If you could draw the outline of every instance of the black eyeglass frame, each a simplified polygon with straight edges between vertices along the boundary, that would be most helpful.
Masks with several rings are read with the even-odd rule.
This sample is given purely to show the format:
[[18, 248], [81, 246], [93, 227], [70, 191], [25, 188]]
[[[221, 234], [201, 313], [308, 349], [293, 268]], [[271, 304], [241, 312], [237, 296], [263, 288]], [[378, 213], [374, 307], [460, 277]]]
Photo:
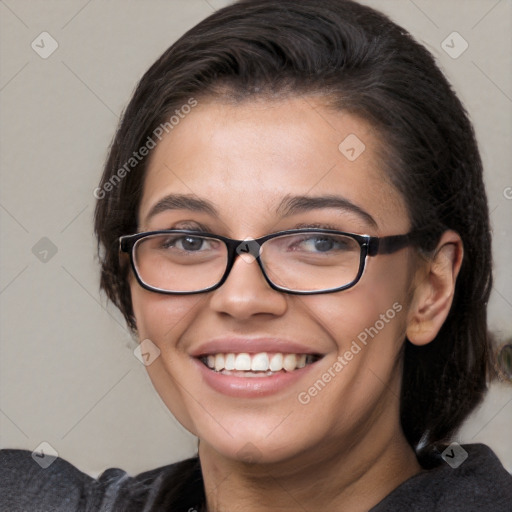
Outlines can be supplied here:
[[[158, 293], [172, 295], [188, 295], [209, 292], [217, 289], [226, 281], [239, 254], [236, 249], [242, 244], [258, 244], [259, 249], [267, 240], [286, 235], [315, 233], [322, 234], [343, 235], [353, 239], [361, 246], [359, 268], [357, 275], [353, 281], [340, 287], [324, 290], [302, 291], [291, 290], [277, 285], [271, 281], [266, 272], [259, 255], [253, 255], [256, 260], [265, 279], [272, 289], [285, 293], [297, 295], [309, 295], [339, 292], [355, 286], [360, 280], [365, 270], [367, 257], [371, 257], [380, 254], [390, 254], [402, 249], [419, 241], [420, 233], [413, 231], [406, 234], [379, 237], [350, 233], [334, 230], [314, 228], [305, 228], [280, 231], [255, 239], [238, 240], [206, 232], [185, 229], [148, 231], [119, 237], [119, 253], [127, 253], [130, 258], [130, 263], [138, 283], [145, 289]], [[206, 237], [222, 241], [227, 246], [227, 260], [226, 269], [219, 282], [212, 286], [200, 290], [188, 291], [168, 291], [149, 285], [142, 280], [136, 267], [134, 255], [134, 246], [140, 240], [153, 235], [181, 234], [193, 237]]]

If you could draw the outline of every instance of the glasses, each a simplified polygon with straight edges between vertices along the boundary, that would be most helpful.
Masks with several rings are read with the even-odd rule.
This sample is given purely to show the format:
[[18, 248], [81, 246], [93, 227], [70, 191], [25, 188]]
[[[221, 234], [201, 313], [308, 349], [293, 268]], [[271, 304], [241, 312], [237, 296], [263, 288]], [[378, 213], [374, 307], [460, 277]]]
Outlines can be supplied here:
[[380, 254], [390, 254], [416, 242], [419, 234], [413, 232], [401, 235], [378, 237], [348, 233], [332, 230], [310, 228], [281, 231], [256, 239], [236, 240], [209, 233], [191, 230], [166, 230], [145, 232], [119, 237], [120, 251], [129, 254], [133, 270], [140, 285], [147, 290], [165, 294], [191, 294], [207, 292], [219, 288], [226, 280], [238, 256], [248, 262], [256, 261], [269, 285], [276, 290], [287, 293], [304, 295], [337, 292], [353, 287], [363, 275], [367, 258]]

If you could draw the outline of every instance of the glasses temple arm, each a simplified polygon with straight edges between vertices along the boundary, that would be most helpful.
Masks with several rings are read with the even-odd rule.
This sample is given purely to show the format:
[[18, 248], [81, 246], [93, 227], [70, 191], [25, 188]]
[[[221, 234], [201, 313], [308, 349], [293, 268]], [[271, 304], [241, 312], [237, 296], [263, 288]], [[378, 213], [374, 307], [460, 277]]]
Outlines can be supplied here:
[[390, 254], [410, 245], [418, 242], [420, 238], [416, 232], [403, 235], [396, 235], [378, 238], [379, 237], [371, 237], [368, 244], [368, 255], [373, 256], [377, 254]]

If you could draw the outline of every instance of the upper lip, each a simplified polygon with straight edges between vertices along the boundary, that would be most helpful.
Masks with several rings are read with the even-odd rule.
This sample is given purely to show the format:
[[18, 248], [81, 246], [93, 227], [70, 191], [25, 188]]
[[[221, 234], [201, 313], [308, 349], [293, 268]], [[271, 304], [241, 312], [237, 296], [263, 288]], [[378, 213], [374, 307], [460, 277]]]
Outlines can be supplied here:
[[309, 346], [293, 341], [277, 338], [263, 337], [257, 338], [226, 338], [210, 340], [201, 344], [190, 351], [190, 355], [194, 357], [200, 357], [213, 354], [228, 353], [245, 353], [254, 354], [263, 352], [276, 353], [323, 355], [317, 350], [313, 349]]

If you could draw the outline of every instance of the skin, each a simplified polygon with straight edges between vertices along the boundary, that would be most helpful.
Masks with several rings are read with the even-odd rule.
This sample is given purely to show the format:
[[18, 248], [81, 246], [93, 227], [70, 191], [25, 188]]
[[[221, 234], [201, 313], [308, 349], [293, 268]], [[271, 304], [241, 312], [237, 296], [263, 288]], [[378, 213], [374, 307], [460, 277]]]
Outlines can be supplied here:
[[[401, 350], [406, 334], [412, 343], [425, 344], [434, 339], [451, 306], [456, 276], [462, 259], [462, 245], [457, 233], [445, 232], [432, 258], [419, 258], [412, 247], [368, 259], [364, 276], [354, 288], [338, 293], [308, 296], [287, 295], [270, 289], [257, 266], [238, 258], [225, 284], [211, 293], [185, 296], [162, 295], [142, 289], [131, 275], [131, 291], [139, 338], [153, 340], [162, 354], [147, 369], [158, 394], [183, 426], [200, 438], [199, 450], [209, 511], [368, 510], [404, 481], [421, 470], [401, 430], [399, 419], [399, 397], [401, 382]], [[255, 237], [304, 224], [327, 224], [344, 231], [381, 236], [408, 233], [410, 225], [403, 198], [387, 181], [377, 156], [380, 143], [369, 125], [358, 117], [330, 110], [319, 97], [261, 99], [232, 104], [203, 100], [152, 152], [138, 214], [140, 231], [175, 228], [191, 228], [200, 223], [210, 232], [238, 239]], [[225, 396], [206, 386], [188, 354], [202, 342], [223, 336], [278, 337], [299, 341], [325, 355], [312, 373], [298, 383], [265, 398], [244, 399]], [[360, 333], [371, 326], [397, 302], [403, 309], [305, 406], [296, 399], [342, 357]], [[283, 217], [275, 210], [285, 195], [319, 196], [336, 193], [372, 215], [375, 225], [356, 213], [336, 208], [323, 208]], [[166, 210], [148, 218], [152, 206], [168, 194], [188, 194], [213, 202], [217, 215], [183, 209]], [[349, 161], [337, 148], [348, 134], [355, 134], [367, 147], [355, 161]]]

